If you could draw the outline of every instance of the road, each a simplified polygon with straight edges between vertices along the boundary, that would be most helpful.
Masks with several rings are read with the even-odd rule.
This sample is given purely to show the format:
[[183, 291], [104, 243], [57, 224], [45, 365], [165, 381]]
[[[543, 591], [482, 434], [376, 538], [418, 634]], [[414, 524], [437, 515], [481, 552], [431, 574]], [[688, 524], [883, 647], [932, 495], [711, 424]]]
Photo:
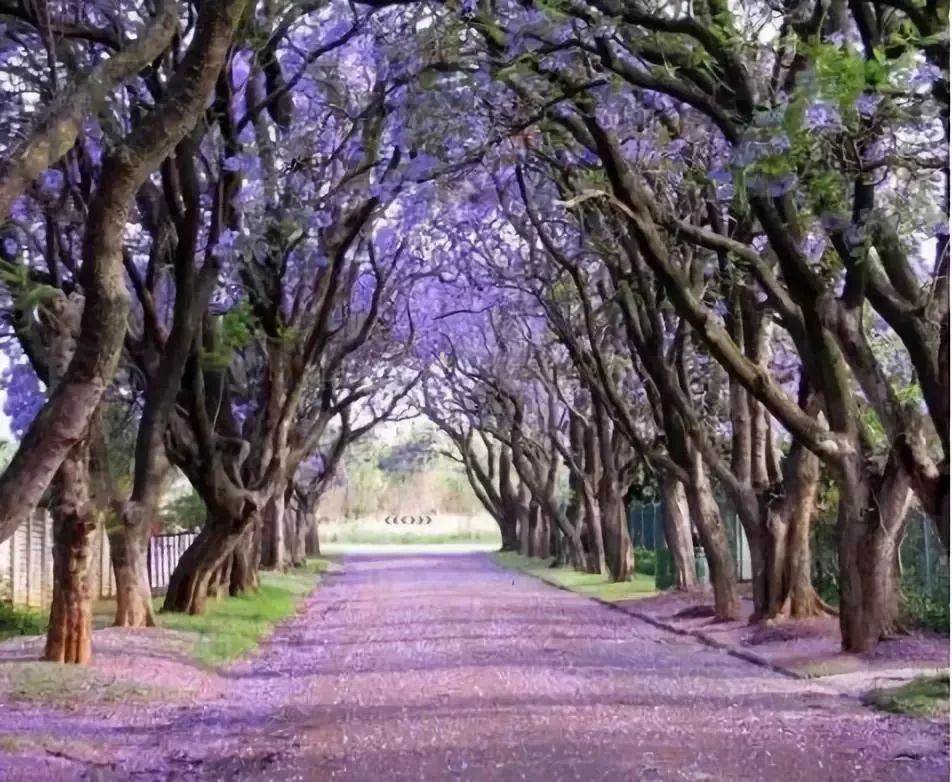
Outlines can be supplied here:
[[482, 554], [354, 557], [316, 593], [300, 616], [280, 631], [262, 657], [233, 674], [241, 683], [239, 703], [204, 722], [218, 725], [221, 747], [190, 766], [192, 777], [285, 780], [778, 780], [928, 780], [948, 779], [948, 734], [930, 723], [875, 713], [851, 701], [827, 694], [681, 637], [672, 636], [604, 606], [499, 568]]
[[[427, 550], [402, 555], [361, 553], [345, 557], [343, 572], [328, 577], [292, 620], [280, 627], [258, 653], [217, 673], [184, 667], [150, 644], [148, 633], [117, 634], [115, 640], [129, 645], [126, 661], [170, 685], [176, 697], [59, 708], [17, 702], [0, 710], [0, 779], [106, 782], [204, 780], [399, 782], [637, 780], [786, 780], [927, 781], [948, 779], [948, 728], [937, 724], [873, 712], [852, 701], [655, 628], [625, 614], [494, 565], [484, 553], [455, 554]], [[159, 671], [170, 664], [184, 678], [173, 681]]]

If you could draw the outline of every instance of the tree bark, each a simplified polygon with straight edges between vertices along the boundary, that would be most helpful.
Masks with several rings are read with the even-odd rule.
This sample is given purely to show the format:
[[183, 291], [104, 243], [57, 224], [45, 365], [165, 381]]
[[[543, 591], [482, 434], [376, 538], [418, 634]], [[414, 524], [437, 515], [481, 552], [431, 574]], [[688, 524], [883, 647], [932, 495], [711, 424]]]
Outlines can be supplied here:
[[780, 508], [767, 507], [765, 530], [766, 570], [768, 574], [766, 618], [771, 620], [781, 618], [806, 618], [828, 612], [827, 608], [819, 598], [812, 585], [810, 537], [811, 525], [816, 502], [819, 479], [819, 459], [801, 444], [794, 443], [785, 464], [784, 495]]
[[200, 614], [204, 612], [211, 580], [217, 573], [225, 559], [232, 554], [240, 536], [231, 530], [227, 521], [223, 524], [212, 524], [210, 518], [193, 543], [186, 549], [172, 574], [163, 605], [163, 611], [193, 614]]
[[512, 482], [512, 474], [511, 455], [508, 448], [500, 448], [498, 476], [499, 494], [501, 507], [499, 524], [502, 538], [502, 551], [517, 551], [521, 549], [520, 543], [519, 516], [515, 494]]
[[78, 78], [74, 85], [67, 87], [43, 113], [36, 125], [6, 154], [0, 168], [0, 220], [7, 219], [13, 201], [25, 192], [31, 183], [72, 149], [80, 135], [85, 117], [97, 114], [115, 89], [159, 57], [168, 46], [178, 28], [180, 5], [175, 2], [162, 2], [146, 28], [134, 40], [125, 42], [120, 50]]
[[155, 623], [148, 569], [147, 553], [151, 534], [151, 519], [142, 506], [129, 501], [125, 506], [116, 526], [108, 530], [111, 563], [116, 580], [117, 602], [114, 625], [122, 627], [153, 627]]
[[285, 501], [283, 491], [276, 491], [265, 507], [261, 522], [262, 526], [261, 567], [265, 569], [285, 570], [289, 563], [287, 532], [285, 520]]
[[[54, 585], [44, 659], [62, 663], [85, 664], [91, 659], [92, 617], [88, 579], [89, 573], [91, 536], [96, 524], [96, 518], [91, 499], [90, 466], [90, 440], [89, 432], [69, 451], [56, 474], [53, 486], [51, 514], [53, 518], [53, 571]], [[45, 314], [50, 323], [49, 378], [55, 393], [67, 372], [67, 368], [75, 353], [84, 298], [75, 294], [69, 297], [58, 294]]]
[[879, 476], [866, 469], [861, 457], [847, 460], [838, 481], [841, 493], [838, 513], [840, 612], [840, 622], [843, 651], [858, 653], [869, 651], [882, 639], [891, 636], [898, 628], [898, 593], [897, 551], [910, 496], [910, 479], [893, 452]]
[[54, 586], [44, 658], [50, 661], [63, 663], [88, 664], [92, 655], [92, 616], [89, 586], [90, 540], [96, 521], [89, 499], [88, 465], [89, 457], [88, 441], [83, 441], [72, 450], [63, 463], [54, 482], [53, 523], [53, 558]]
[[665, 541], [672, 558], [674, 585], [677, 590], [689, 590], [697, 587], [697, 581], [694, 562], [692, 537], [684, 489], [680, 482], [668, 476], [661, 478], [661, 501], [664, 524]]
[[736, 578], [733, 563], [718, 507], [711, 491], [707, 475], [700, 454], [695, 451], [692, 455], [691, 479], [686, 488], [688, 506], [695, 523], [708, 562], [715, 603], [715, 617], [724, 620], [737, 620], [740, 615], [740, 606], [736, 591]]
[[319, 522], [317, 517], [313, 510], [308, 509], [307, 514], [307, 527], [305, 535], [305, 557], [315, 557], [320, 556]]
[[123, 272], [123, 236], [131, 203], [143, 182], [199, 120], [227, 58], [235, 28], [245, 9], [247, 0], [224, 0], [202, 4], [188, 48], [160, 101], [105, 158], [96, 192], [89, 208], [83, 245], [83, 261], [79, 276], [85, 300], [80, 334], [75, 355], [64, 378], [29, 428], [10, 464], [0, 478], [0, 541], [10, 537], [22, 519], [34, 509], [68, 453], [88, 432], [89, 424], [116, 370], [126, 332], [128, 297]]
[[235, 596], [256, 590], [259, 585], [255, 552], [255, 541], [258, 524], [254, 523], [248, 528], [236, 544], [231, 559], [231, 566], [229, 584], [229, 595]]

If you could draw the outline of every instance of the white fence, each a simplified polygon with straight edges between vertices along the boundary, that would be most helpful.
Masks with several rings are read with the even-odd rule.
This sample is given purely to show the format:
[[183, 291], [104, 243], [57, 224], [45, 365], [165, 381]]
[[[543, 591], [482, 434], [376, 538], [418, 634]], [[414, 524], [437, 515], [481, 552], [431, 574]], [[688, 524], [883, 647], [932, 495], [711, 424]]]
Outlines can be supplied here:
[[[0, 599], [20, 605], [46, 608], [51, 600], [53, 587], [52, 520], [47, 512], [39, 510], [17, 528], [13, 536], [0, 544]], [[148, 554], [149, 581], [153, 592], [161, 592], [167, 587], [171, 574], [182, 554], [195, 538], [197, 533], [188, 532], [151, 537]], [[109, 540], [100, 525], [93, 531], [90, 587], [93, 599], [115, 597], [116, 589], [115, 580], [110, 561]]]

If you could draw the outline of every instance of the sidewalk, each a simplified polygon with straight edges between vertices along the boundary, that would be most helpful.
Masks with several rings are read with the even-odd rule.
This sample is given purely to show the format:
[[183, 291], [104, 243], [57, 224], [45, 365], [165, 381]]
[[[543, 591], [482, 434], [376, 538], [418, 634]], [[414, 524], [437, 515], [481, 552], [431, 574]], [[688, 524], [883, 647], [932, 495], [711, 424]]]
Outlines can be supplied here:
[[[933, 676], [949, 671], [949, 638], [935, 633], [916, 633], [882, 642], [871, 652], [861, 655], [842, 653], [837, 618], [828, 616], [769, 625], [750, 625], [745, 618], [739, 621], [723, 622], [714, 621], [710, 594], [705, 592], [691, 594], [671, 592], [642, 599], [613, 603], [615, 607], [631, 615], [679, 634], [692, 636], [709, 645], [791, 677], [817, 681], [844, 695], [858, 697], [872, 689], [896, 686], [921, 676]], [[742, 616], [747, 617], [753, 612], [752, 600], [745, 597], [742, 601]]]

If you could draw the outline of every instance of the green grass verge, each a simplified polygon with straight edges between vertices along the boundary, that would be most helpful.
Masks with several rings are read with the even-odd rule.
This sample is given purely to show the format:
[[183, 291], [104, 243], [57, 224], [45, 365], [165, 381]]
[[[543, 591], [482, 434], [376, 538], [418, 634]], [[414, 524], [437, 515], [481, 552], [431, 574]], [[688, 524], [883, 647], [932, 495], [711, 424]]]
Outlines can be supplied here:
[[570, 568], [550, 568], [550, 560], [541, 560], [524, 557], [514, 552], [496, 552], [489, 555], [500, 565], [526, 573], [547, 582], [593, 598], [609, 602], [614, 602], [647, 597], [656, 593], [653, 577], [640, 573], [634, 573], [631, 580], [627, 582], [612, 583], [605, 575], [580, 573]]
[[303, 598], [313, 590], [322, 574], [333, 567], [326, 559], [310, 560], [307, 567], [284, 573], [262, 572], [260, 588], [254, 593], [238, 597], [209, 601], [203, 615], [161, 613], [158, 618], [161, 627], [196, 635], [195, 641], [190, 651], [195, 660], [208, 665], [219, 665], [233, 660], [257, 647], [261, 640], [271, 632], [275, 625], [292, 615]]
[[0, 683], [5, 697], [15, 700], [54, 703], [66, 703], [105, 704], [154, 699], [163, 694], [154, 688], [129, 682], [118, 681], [95, 669], [83, 666], [55, 665], [43, 661], [18, 663], [0, 668]]
[[45, 633], [48, 622], [48, 613], [37, 609], [16, 606], [3, 602], [0, 606], [0, 640], [4, 640], [12, 637], [26, 635], [39, 635]]
[[949, 674], [939, 676], [918, 678], [897, 688], [874, 690], [866, 694], [865, 701], [876, 708], [888, 712], [930, 718], [948, 717], [949, 713], [950, 683]]

